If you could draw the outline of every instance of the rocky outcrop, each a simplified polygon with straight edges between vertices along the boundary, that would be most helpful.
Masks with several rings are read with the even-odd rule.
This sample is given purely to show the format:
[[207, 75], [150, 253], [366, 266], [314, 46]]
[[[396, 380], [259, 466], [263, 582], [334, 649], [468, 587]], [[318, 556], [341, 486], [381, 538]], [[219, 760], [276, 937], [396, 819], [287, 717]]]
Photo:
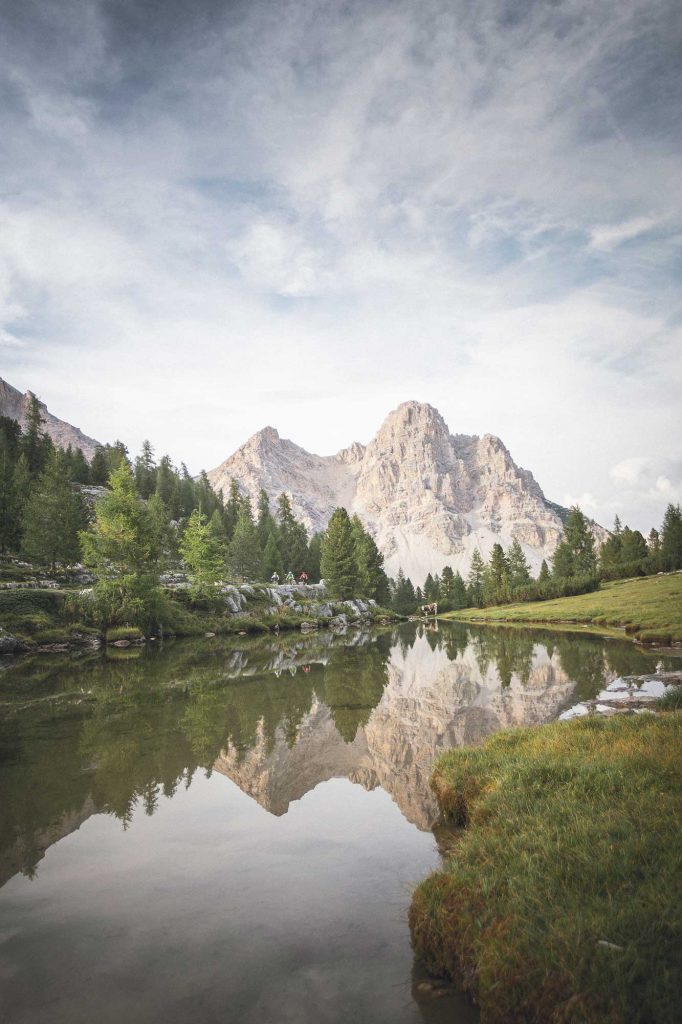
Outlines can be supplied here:
[[[67, 448], [70, 444], [74, 449], [80, 448], [88, 460], [92, 459], [99, 442], [83, 433], [80, 429], [62, 420], [50, 413], [43, 403], [39, 402], [44, 422], [44, 429], [58, 447]], [[28, 410], [32, 393], [28, 390], [24, 395], [19, 391], [0, 378], [0, 415], [5, 416], [18, 421], [22, 429], [26, 426]]]
[[[517, 466], [499, 437], [451, 434], [440, 413], [428, 404], [407, 401], [391, 413], [366, 448], [357, 442], [333, 456], [315, 456], [280, 436], [272, 426], [259, 432], [208, 476], [215, 489], [227, 492], [232, 477], [255, 503], [259, 490], [264, 487], [272, 499], [284, 491], [289, 494], [295, 512], [312, 532], [324, 529], [334, 508], [341, 505], [359, 516], [375, 537], [384, 554], [388, 572], [393, 575], [401, 568], [417, 583], [422, 583], [428, 572], [440, 572], [446, 563], [466, 574], [475, 547], [486, 557], [496, 541], [507, 547], [517, 538], [534, 571], [538, 572], [543, 558], [550, 559], [563, 533], [562, 510], [547, 500], [531, 473]], [[600, 541], [608, 534], [595, 526]]]

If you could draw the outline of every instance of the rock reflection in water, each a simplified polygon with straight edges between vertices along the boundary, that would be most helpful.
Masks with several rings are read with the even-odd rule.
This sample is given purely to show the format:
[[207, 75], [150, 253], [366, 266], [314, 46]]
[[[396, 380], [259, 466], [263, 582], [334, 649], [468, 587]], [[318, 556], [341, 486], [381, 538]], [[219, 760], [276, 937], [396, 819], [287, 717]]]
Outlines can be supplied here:
[[436, 755], [449, 747], [479, 742], [499, 728], [550, 721], [569, 703], [591, 696], [617, 675], [650, 671], [658, 659], [625, 641], [606, 641], [590, 636], [447, 625], [434, 630], [408, 625], [379, 634], [320, 635], [171, 644], [126, 658], [94, 656], [67, 663], [61, 658], [24, 660], [4, 668], [0, 690], [0, 779], [5, 797], [0, 804], [0, 884], [18, 871], [31, 875], [48, 847], [96, 812], [113, 814], [125, 824], [140, 803], [152, 815], [161, 794], [171, 797], [179, 786], [189, 786], [195, 772], [218, 770], [276, 816], [324, 780], [342, 776], [370, 790], [380, 785], [396, 802], [406, 819], [427, 830], [437, 815], [427, 781]]

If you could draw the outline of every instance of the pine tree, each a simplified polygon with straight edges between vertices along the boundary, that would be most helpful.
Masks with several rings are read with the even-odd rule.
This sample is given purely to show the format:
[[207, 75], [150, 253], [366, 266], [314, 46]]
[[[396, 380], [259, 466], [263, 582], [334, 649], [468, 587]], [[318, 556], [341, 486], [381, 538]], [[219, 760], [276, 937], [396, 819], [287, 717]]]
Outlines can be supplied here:
[[548, 565], [545, 559], [543, 559], [538, 577], [538, 583], [543, 589], [549, 586], [551, 582], [551, 577]]
[[485, 573], [483, 589], [484, 598], [486, 603], [503, 603], [509, 601], [511, 596], [510, 577], [510, 569], [508, 561], [501, 544], [495, 543], [492, 549], [490, 559]]
[[72, 477], [73, 481], [80, 484], [87, 485], [91, 483], [90, 472], [90, 466], [81, 448], [77, 447], [73, 453], [72, 462]]
[[272, 575], [276, 573], [282, 581], [284, 573], [281, 557], [274, 529], [268, 537], [264, 549], [262, 561], [262, 578], [267, 582], [271, 581]]
[[216, 596], [215, 584], [223, 577], [225, 570], [225, 551], [215, 527], [199, 509], [195, 509], [191, 514], [185, 527], [179, 547], [181, 558], [188, 568], [192, 596], [196, 598], [210, 598]]
[[437, 602], [439, 598], [439, 590], [431, 573], [428, 573], [424, 585], [424, 595], [426, 602], [430, 603]]
[[392, 607], [395, 612], [400, 615], [412, 615], [416, 610], [417, 604], [416, 593], [413, 585], [410, 579], [404, 575], [403, 570], [399, 569], [393, 589], [392, 603]]
[[303, 524], [296, 520], [287, 494], [283, 493], [279, 496], [277, 503], [277, 513], [279, 545], [284, 565], [285, 571], [291, 571], [295, 574], [299, 573], [307, 564], [308, 552], [308, 542], [307, 533]]
[[108, 482], [109, 470], [105, 451], [102, 446], [97, 446], [90, 465], [90, 475], [91, 483], [96, 486], [105, 486]]
[[468, 607], [469, 603], [466, 584], [458, 571], [454, 576], [451, 590], [450, 605], [453, 611]]
[[564, 529], [564, 539], [556, 549], [553, 560], [553, 575], [559, 579], [568, 579], [578, 576], [586, 577], [595, 575], [596, 569], [596, 557], [594, 539], [589, 529], [588, 522], [579, 507], [575, 506], [570, 511]]
[[235, 478], [231, 478], [229, 496], [225, 506], [224, 517], [226, 534], [229, 543], [232, 539], [243, 503], [242, 496]]
[[630, 571], [637, 566], [643, 566], [648, 554], [646, 542], [640, 531], [634, 531], [626, 526], [623, 530], [621, 536], [621, 560], [624, 567], [628, 566]]
[[486, 567], [478, 548], [475, 548], [473, 552], [467, 581], [468, 587], [469, 600], [472, 606], [481, 607], [483, 603], [483, 588], [485, 579]]
[[355, 597], [360, 583], [356, 560], [354, 538], [351, 523], [345, 508], [336, 508], [331, 517], [322, 543], [321, 564], [321, 571], [327, 590], [331, 596], [343, 599]]
[[156, 466], [154, 458], [154, 451], [149, 440], [144, 440], [141, 453], [137, 458], [135, 462], [135, 481], [138, 492], [143, 499], [147, 499], [156, 491]]
[[675, 507], [672, 503], [667, 506], [660, 534], [661, 554], [661, 562], [664, 569], [670, 571], [682, 568], [682, 511], [679, 504]]
[[648, 568], [650, 572], [659, 572], [661, 561], [661, 547], [659, 531], [652, 527], [648, 537], [647, 544], [649, 553], [648, 562]]
[[155, 492], [163, 503], [172, 519], [176, 518], [179, 502], [178, 486], [179, 482], [169, 455], [164, 455], [160, 460], [155, 472], [156, 478]]
[[49, 437], [44, 430], [44, 420], [39, 402], [36, 396], [28, 392], [29, 401], [26, 416], [26, 426], [21, 439], [21, 449], [26, 458], [31, 478], [35, 479], [44, 467], [54, 447]]
[[[309, 576], [310, 582], [317, 583], [321, 577], [321, 570], [320, 566], [323, 534], [321, 532], [313, 533], [308, 546], [307, 569]], [[388, 580], [386, 577], [386, 589], [388, 592]]]
[[256, 579], [260, 577], [261, 573], [262, 554], [258, 540], [258, 536], [248, 503], [242, 503], [232, 538], [228, 547], [228, 565], [233, 574], [239, 578], [248, 579]]
[[22, 547], [28, 558], [40, 564], [50, 565], [53, 570], [58, 563], [65, 564], [76, 562], [80, 559], [79, 533], [85, 525], [85, 509], [79, 493], [74, 487], [69, 474], [66, 454], [59, 450], [53, 453], [31, 489], [24, 514]]
[[21, 534], [22, 502], [17, 490], [16, 465], [13, 457], [10, 444], [6, 440], [4, 435], [0, 433], [0, 551], [4, 553], [9, 550], [17, 551]]
[[529, 565], [519, 542], [515, 537], [507, 555], [507, 560], [511, 586], [512, 590], [526, 586], [532, 581]]
[[442, 604], [449, 609], [452, 609], [454, 581], [454, 573], [450, 565], [446, 565], [442, 570], [440, 587]]
[[355, 557], [358, 574], [358, 595], [375, 600], [379, 603], [385, 603], [388, 599], [388, 579], [384, 570], [384, 558], [372, 536], [363, 526], [358, 516], [354, 516], [351, 522], [355, 552]]
[[146, 628], [157, 621], [161, 600], [161, 592], [159, 586], [161, 543], [157, 525], [146, 504], [138, 497], [131, 468], [127, 460], [121, 460], [109, 477], [110, 491], [97, 502], [94, 520], [88, 529], [80, 535], [86, 563], [94, 567], [98, 578], [95, 588], [95, 598], [103, 624], [128, 621]]
[[259, 493], [257, 505], [257, 520], [256, 524], [260, 545], [264, 552], [270, 535], [276, 533], [276, 522], [271, 512], [269, 497], [266, 490], [262, 488]]

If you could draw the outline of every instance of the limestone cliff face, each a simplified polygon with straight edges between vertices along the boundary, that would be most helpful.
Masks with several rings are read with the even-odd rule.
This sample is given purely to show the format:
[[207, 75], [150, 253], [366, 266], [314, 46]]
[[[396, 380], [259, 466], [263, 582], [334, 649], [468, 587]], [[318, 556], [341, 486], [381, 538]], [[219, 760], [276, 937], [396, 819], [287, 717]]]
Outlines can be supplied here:
[[[44, 429], [58, 447], [66, 448], [70, 445], [74, 448], [80, 448], [88, 460], [92, 459], [99, 442], [86, 435], [78, 428], [73, 426], [51, 414], [43, 403], [39, 403], [44, 422]], [[31, 394], [30, 390], [23, 394], [0, 378], [0, 415], [17, 420], [22, 428], [26, 426]]]
[[214, 488], [227, 492], [232, 477], [254, 500], [262, 486], [273, 499], [284, 490], [290, 495], [294, 510], [311, 532], [325, 528], [333, 508], [342, 505], [359, 516], [374, 534], [386, 560], [387, 571], [393, 576], [400, 567], [417, 583], [422, 583], [428, 572], [440, 572], [446, 563], [466, 574], [476, 546], [486, 558], [496, 541], [508, 547], [515, 538], [520, 542], [535, 573], [544, 558], [550, 559], [562, 535], [562, 523], [557, 507], [548, 502], [531, 473], [517, 467], [503, 443], [494, 436], [451, 435], [440, 413], [428, 404], [407, 401], [391, 413], [366, 448], [357, 443], [333, 456], [313, 456], [269, 427], [255, 435], [231, 457], [207, 475]]

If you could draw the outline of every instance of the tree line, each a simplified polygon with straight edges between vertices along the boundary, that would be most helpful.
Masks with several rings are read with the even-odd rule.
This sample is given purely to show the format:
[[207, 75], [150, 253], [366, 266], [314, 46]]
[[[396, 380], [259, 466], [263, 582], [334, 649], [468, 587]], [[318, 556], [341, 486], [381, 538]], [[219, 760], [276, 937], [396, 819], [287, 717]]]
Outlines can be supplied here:
[[640, 532], [623, 528], [617, 516], [612, 534], [598, 550], [589, 522], [577, 506], [570, 510], [564, 528], [564, 536], [549, 564], [543, 559], [538, 576], [534, 578], [519, 542], [515, 539], [506, 552], [500, 543], [494, 544], [487, 563], [478, 549], [474, 550], [467, 579], [447, 565], [440, 575], [428, 575], [423, 587], [415, 587], [401, 570], [391, 583], [390, 606], [400, 614], [410, 614], [422, 604], [437, 602], [442, 611], [548, 599], [598, 590], [601, 581], [682, 569], [682, 511], [679, 505], [668, 504], [660, 531], [652, 528], [647, 542]]

